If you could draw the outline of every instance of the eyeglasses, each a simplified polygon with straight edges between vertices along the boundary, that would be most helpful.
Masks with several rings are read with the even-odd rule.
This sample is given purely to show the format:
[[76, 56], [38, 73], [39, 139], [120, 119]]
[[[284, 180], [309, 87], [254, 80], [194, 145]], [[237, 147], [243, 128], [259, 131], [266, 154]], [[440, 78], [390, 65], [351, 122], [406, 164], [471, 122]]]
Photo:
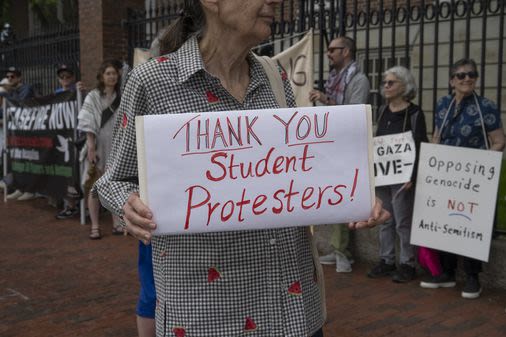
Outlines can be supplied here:
[[344, 48], [346, 47], [330, 47], [327, 49], [328, 53], [332, 53], [336, 50], [346, 49]]
[[400, 81], [394, 80], [389, 80], [387, 81], [383, 81], [381, 82], [382, 86], [389, 87], [393, 86], [396, 83]]
[[18, 76], [12, 75], [7, 75], [6, 78], [9, 79], [13, 79], [17, 77]]
[[454, 73], [452, 77], [455, 77], [460, 80], [464, 80], [466, 77], [467, 76], [471, 79], [476, 79], [478, 76], [478, 72], [476, 71], [472, 71], [468, 72], [464, 72]]

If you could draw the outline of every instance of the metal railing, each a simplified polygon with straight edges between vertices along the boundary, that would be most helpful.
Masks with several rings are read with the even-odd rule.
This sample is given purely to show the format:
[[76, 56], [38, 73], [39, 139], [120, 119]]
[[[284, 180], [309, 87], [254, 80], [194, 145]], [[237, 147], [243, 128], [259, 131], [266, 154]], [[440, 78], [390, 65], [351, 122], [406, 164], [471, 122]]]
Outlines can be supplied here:
[[7, 43], [0, 46], [0, 71], [5, 71], [8, 67], [13, 66], [18, 68], [22, 71], [23, 81], [34, 86], [36, 93], [40, 95], [46, 95], [52, 93], [58, 85], [56, 73], [58, 64], [65, 64], [72, 67], [77, 72], [76, 74], [79, 78], [79, 57], [80, 53], [79, 34], [78, 26], [68, 27], [61, 26], [54, 32], [19, 40], [11, 40]]
[[[432, 129], [433, 115], [438, 98], [449, 93], [449, 73], [451, 64], [463, 57], [474, 58], [479, 68], [478, 92], [497, 103], [500, 110], [506, 107], [506, 98], [503, 94], [504, 86], [503, 82], [506, 0], [382, 0], [370, 1], [332, 0], [286, 0], [281, 4], [270, 40], [264, 42], [259, 50], [263, 54], [277, 53], [296, 43], [311, 27], [315, 34], [315, 86], [322, 88], [328, 73], [328, 62], [325, 53], [329, 41], [338, 36], [348, 36], [354, 39], [357, 45], [357, 59], [371, 83], [371, 103], [374, 111], [382, 102], [379, 90], [383, 71], [395, 65], [403, 65], [410, 68], [417, 81], [418, 90], [417, 103], [426, 113], [429, 133]], [[131, 11], [127, 23], [129, 34], [129, 55], [131, 60], [134, 47], [148, 48], [159, 30], [178, 16], [180, 8], [176, 4], [165, 8], [155, 8], [145, 11]], [[503, 223], [500, 230], [505, 231], [506, 227]]]

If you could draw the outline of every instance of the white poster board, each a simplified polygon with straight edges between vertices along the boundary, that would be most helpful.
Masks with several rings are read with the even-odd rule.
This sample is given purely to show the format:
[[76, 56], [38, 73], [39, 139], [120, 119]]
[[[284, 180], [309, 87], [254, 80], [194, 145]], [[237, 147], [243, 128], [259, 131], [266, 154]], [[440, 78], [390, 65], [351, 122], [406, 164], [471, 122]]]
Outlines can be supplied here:
[[140, 191], [141, 198], [151, 209], [158, 227], [156, 233], [187, 233], [272, 228], [366, 220], [370, 215], [374, 199], [374, 188], [372, 170], [372, 138], [370, 105], [349, 106], [175, 114], [141, 116], [136, 119]]
[[414, 165], [416, 156], [416, 150], [412, 132], [408, 131], [403, 133], [375, 137], [373, 138], [374, 150], [374, 164], [375, 186], [384, 186], [405, 183], [411, 180]]
[[432, 144], [422, 143], [420, 153], [411, 238], [412, 244], [454, 253], [488, 262], [496, 200], [502, 157], [501, 152]]

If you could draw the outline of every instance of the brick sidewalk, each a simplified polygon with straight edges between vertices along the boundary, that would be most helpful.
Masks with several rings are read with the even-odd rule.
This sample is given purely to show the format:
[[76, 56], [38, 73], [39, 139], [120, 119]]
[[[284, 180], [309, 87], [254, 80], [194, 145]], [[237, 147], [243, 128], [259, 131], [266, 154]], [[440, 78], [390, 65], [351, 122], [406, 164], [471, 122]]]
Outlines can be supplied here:
[[[0, 235], [2, 242], [0, 249], [0, 337], [102, 336], [127, 337], [136, 335], [134, 309], [138, 289], [136, 272], [137, 244], [132, 237], [110, 236], [111, 225], [107, 216], [103, 216], [105, 237], [98, 241], [87, 240], [88, 226], [80, 226], [77, 219], [61, 221], [54, 220], [54, 211], [42, 198], [35, 201], [0, 203]], [[455, 337], [481, 336], [492, 337], [506, 336], [506, 293], [486, 288], [480, 299], [472, 301], [462, 299], [458, 288], [453, 289], [425, 290], [418, 287], [418, 282], [401, 285], [394, 284], [389, 279], [373, 280], [364, 277], [368, 266], [357, 264], [351, 274], [336, 274], [331, 267], [326, 267], [327, 297], [329, 319], [325, 329], [325, 337], [386, 336], [422, 336]]]

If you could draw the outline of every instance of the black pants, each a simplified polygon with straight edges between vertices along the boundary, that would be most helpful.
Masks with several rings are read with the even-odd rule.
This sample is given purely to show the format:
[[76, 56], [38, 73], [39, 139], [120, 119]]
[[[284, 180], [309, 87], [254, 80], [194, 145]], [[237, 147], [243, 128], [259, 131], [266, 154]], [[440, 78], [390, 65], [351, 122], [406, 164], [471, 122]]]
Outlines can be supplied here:
[[[452, 253], [444, 252], [440, 251], [440, 259], [443, 271], [451, 276], [455, 276], [455, 271], [457, 267], [457, 261], [458, 255]], [[468, 275], [477, 274], [482, 271], [482, 265], [481, 261], [467, 257], [462, 256], [463, 260], [463, 264], [464, 272]]]
[[312, 337], [324, 337], [323, 333], [323, 329], [321, 329], [317, 331]]

